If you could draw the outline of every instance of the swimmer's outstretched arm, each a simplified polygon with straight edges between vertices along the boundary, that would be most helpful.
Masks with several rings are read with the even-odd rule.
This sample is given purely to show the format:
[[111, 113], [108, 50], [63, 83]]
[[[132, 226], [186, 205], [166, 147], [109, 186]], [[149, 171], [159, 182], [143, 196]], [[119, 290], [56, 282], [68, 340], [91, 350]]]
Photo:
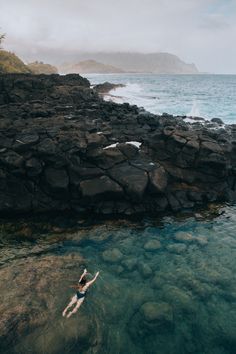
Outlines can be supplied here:
[[86, 289], [92, 285], [96, 280], [99, 274], [99, 272], [97, 272], [93, 279], [91, 281], [87, 282], [84, 288]]
[[83, 273], [80, 278], [79, 280], [79, 284], [85, 275], [86, 275], [87, 271], [88, 270], [84, 269]]

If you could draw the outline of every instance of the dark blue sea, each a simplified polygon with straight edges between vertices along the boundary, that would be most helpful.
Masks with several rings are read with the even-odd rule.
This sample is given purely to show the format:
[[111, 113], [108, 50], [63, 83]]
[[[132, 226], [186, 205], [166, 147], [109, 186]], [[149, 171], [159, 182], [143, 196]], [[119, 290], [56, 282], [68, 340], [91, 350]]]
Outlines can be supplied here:
[[220, 118], [226, 123], [236, 123], [236, 75], [164, 75], [142, 74], [99, 74], [93, 75], [86, 75], [93, 85], [107, 81], [114, 83], [121, 83], [126, 85], [126, 87], [116, 89], [111, 92], [112, 97], [108, 95], [107, 99], [112, 99], [118, 103], [127, 102], [138, 105], [155, 114], [162, 114], [163, 112], [175, 115], [182, 115], [202, 117], [207, 119]]

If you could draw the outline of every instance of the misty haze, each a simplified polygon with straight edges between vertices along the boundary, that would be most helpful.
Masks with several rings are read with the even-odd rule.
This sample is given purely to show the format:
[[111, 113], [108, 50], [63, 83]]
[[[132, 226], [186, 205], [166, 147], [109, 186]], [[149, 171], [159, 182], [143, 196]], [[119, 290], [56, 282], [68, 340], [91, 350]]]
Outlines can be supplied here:
[[0, 314], [0, 354], [236, 354], [236, 97], [236, 0], [122, 0], [118, 1], [44, 0], [0, 1]]
[[201, 72], [220, 73], [235, 73], [236, 51], [233, 44], [236, 36], [236, 2], [232, 0], [183, 0], [175, 1], [151, 0], [145, 2], [136, 0], [128, 1], [122, 0], [118, 2], [103, 0], [96, 2], [86, 2], [78, 0], [62, 1], [45, 1], [25, 0], [20, 2], [15, 0], [9, 1], [1, 1], [0, 22], [2, 31], [7, 33], [5, 48], [13, 51], [27, 62], [37, 60], [50, 61], [50, 64], [59, 63], [68, 59], [76, 59], [76, 54], [83, 52], [137, 52], [144, 53], [167, 52], [178, 56], [188, 63], [195, 63]]

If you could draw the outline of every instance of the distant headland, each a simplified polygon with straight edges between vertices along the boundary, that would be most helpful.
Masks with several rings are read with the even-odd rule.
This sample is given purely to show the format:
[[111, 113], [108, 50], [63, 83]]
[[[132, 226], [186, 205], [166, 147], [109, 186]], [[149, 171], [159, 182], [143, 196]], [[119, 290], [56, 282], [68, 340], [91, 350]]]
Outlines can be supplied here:
[[144, 73], [167, 74], [198, 74], [199, 72], [195, 64], [187, 64], [175, 55], [167, 53], [155, 53], [147, 54], [139, 53], [119, 52], [115, 53], [101, 52], [99, 53], [82, 53], [77, 55], [75, 59], [59, 66], [59, 71], [63, 73], [125, 73]]
[[66, 57], [63, 64], [52, 58], [45, 58], [46, 61], [52, 64], [46, 64], [40, 59], [34, 58], [32, 63], [28, 64], [24, 63], [16, 54], [4, 50], [0, 50], [0, 73], [27, 73], [40, 74], [51, 74], [59, 72], [63, 74], [74, 73], [84, 74], [99, 73], [105, 74], [108, 73], [143, 73], [166, 74], [200, 74], [195, 64], [187, 64], [178, 57], [172, 54], [166, 53], [154, 53], [150, 54], [122, 52], [110, 53], [106, 52], [92, 53], [79, 53]]

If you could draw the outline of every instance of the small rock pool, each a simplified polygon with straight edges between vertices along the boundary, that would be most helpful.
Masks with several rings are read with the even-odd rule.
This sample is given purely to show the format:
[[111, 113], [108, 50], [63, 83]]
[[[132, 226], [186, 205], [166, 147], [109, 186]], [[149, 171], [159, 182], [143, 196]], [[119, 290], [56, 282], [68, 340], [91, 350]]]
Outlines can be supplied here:
[[[222, 207], [222, 215], [215, 217], [165, 217], [161, 221], [145, 219], [138, 222], [112, 221], [66, 229], [54, 228], [30, 228], [24, 224], [24, 236], [16, 229], [2, 223], [0, 233], [0, 353], [65, 354], [89, 353], [114, 354], [118, 353], [131, 354], [236, 354], [236, 207]], [[99, 269], [100, 275], [96, 283], [91, 287], [82, 306], [77, 313], [69, 319], [62, 318], [62, 312], [73, 294], [73, 290], [69, 286], [77, 282], [85, 266], [92, 275]]]

